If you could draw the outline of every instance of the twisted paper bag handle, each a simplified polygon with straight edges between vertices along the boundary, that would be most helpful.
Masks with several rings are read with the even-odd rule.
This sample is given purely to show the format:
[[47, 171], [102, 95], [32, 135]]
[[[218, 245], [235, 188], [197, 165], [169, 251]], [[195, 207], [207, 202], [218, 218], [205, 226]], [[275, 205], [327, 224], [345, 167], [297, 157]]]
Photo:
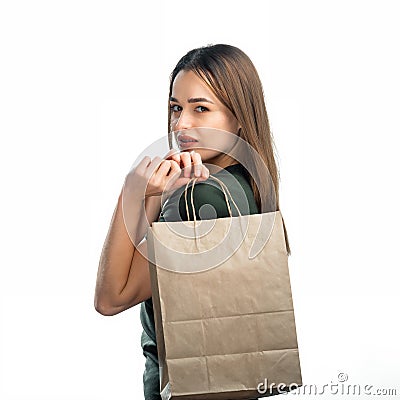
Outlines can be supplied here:
[[[197, 245], [196, 224], [196, 216], [193, 198], [193, 194], [195, 183], [199, 178], [196, 177], [189, 180], [186, 185], [185, 190], [185, 201], [186, 211], [188, 219], [189, 221], [189, 212], [187, 200], [187, 189], [189, 184], [193, 181], [192, 189], [191, 194], [191, 201], [192, 209], [194, 220], [193, 219], [194, 224], [195, 236], [196, 245]], [[228, 193], [231, 200], [235, 206], [238, 212], [239, 216], [243, 216], [242, 215], [239, 209], [227, 187], [224, 182], [223, 182], [219, 179], [211, 175], [208, 177], [211, 178], [217, 181], [220, 185], [224, 194], [224, 195], [229, 213], [231, 218], [232, 218], [232, 213], [228, 198], [226, 192]]]

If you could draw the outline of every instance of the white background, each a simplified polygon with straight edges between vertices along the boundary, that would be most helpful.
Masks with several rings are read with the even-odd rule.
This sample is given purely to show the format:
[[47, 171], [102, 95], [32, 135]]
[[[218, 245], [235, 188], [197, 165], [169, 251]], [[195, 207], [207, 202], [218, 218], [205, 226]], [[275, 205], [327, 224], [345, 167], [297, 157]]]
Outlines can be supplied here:
[[64, 400], [142, 399], [142, 374], [145, 360], [141, 352], [139, 306], [109, 318], [98, 314], [92, 305], [99, 256], [123, 180], [138, 155], [153, 142], [167, 135], [167, 102], [169, 74], [181, 56], [194, 47], [225, 42], [243, 49], [251, 57], [262, 79], [271, 126], [278, 151], [281, 180], [281, 208], [288, 230], [292, 254], [289, 260], [301, 363], [304, 383], [322, 384], [336, 383], [338, 372], [348, 373], [350, 383], [399, 389], [400, 351], [398, 322], [399, 284], [398, 228], [399, 224], [398, 163], [400, 64], [398, 57], [399, 17], [397, 1], [211, 1], [187, 2], [67, 1], [3, 1], [0, 6], [0, 44], [1, 216], [1, 241], [0, 398], [6, 400]]

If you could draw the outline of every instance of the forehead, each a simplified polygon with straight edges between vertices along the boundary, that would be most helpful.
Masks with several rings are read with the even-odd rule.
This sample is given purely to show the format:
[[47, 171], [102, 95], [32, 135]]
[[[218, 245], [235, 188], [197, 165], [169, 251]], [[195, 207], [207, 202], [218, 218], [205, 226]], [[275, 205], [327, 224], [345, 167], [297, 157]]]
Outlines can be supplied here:
[[213, 100], [218, 101], [210, 88], [195, 72], [191, 71], [187, 71], [181, 70], [176, 76], [172, 88], [172, 96], [185, 101], [190, 97], [207, 97]]

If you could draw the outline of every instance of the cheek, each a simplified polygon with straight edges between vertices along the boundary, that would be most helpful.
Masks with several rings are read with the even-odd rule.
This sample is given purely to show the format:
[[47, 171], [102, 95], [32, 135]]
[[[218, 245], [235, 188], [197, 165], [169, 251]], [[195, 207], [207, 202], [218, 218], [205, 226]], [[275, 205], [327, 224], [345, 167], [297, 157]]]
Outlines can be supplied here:
[[237, 124], [237, 123], [236, 119], [232, 116], [226, 115], [226, 113], [221, 113], [217, 116], [216, 121], [219, 129], [221, 129], [225, 130], [229, 132], [236, 133], [237, 130], [235, 128]]
[[216, 152], [221, 152], [228, 153], [235, 143], [237, 139], [237, 135], [236, 135], [230, 131], [225, 127], [215, 127], [219, 129], [217, 130], [211, 129], [203, 131], [198, 135], [199, 141], [199, 145], [204, 147], [207, 151]]

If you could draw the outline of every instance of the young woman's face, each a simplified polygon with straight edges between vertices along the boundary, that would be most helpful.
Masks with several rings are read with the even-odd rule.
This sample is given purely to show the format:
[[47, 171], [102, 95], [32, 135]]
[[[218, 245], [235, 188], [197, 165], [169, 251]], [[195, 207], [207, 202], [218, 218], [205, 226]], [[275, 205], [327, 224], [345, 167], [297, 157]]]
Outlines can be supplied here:
[[[230, 164], [229, 157], [223, 151], [230, 148], [233, 140], [240, 127], [239, 123], [233, 115], [216, 97], [206, 83], [192, 71], [185, 71], [181, 70], [177, 75], [174, 81], [170, 100], [171, 116], [170, 124], [176, 140], [181, 151], [190, 150], [194, 150], [200, 154], [203, 161], [207, 161], [214, 164]], [[186, 133], [198, 142], [184, 143], [178, 139]], [[216, 131], [204, 129], [194, 130], [190, 128], [200, 128], [198, 127], [213, 128], [233, 133], [231, 135]]]

